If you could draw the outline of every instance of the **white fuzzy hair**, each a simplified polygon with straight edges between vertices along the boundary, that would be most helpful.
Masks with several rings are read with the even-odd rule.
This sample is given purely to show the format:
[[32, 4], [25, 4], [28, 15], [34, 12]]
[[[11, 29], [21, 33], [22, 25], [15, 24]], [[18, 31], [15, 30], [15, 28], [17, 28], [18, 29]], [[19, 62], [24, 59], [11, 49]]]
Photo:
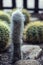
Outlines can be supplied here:
[[12, 13], [12, 19], [17, 21], [20, 20], [24, 22], [25, 20], [24, 16], [21, 11], [22, 10], [17, 9], [19, 10], [16, 10], [16, 11]]
[[[24, 42], [22, 41], [22, 36], [23, 36], [24, 22], [25, 21], [25, 18], [24, 16], [20, 10], [16, 10], [15, 12], [12, 13], [12, 17], [11, 17], [11, 32], [10, 35], [11, 35], [11, 39], [12, 37], [14, 38], [12, 39], [14, 44], [20, 45], [18, 48], [16, 47], [18, 50], [16, 50], [18, 52], [18, 50], [21, 48], [21, 44]], [[22, 55], [22, 53], [18, 53]], [[19, 49], [18, 49], [19, 48]]]
[[19, 10], [17, 10], [13, 12], [11, 18], [11, 31], [10, 35], [12, 38], [12, 33], [14, 24], [13, 24], [15, 21], [19, 23], [20, 21], [21, 25], [21, 32], [20, 30], [21, 34], [23, 31], [25, 18], [21, 11]]

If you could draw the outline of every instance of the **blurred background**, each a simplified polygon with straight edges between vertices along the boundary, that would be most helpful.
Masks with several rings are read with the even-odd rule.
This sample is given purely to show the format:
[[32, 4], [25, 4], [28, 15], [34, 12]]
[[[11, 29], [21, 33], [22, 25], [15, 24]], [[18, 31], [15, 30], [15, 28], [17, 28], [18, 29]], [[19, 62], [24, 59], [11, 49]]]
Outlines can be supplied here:
[[4, 8], [5, 9], [11, 9], [15, 7], [20, 8], [24, 8], [28, 9], [30, 13], [35, 13], [33, 12], [37, 13], [40, 12], [38, 13], [43, 13], [43, 0], [36, 0], [38, 1], [34, 0], [0, 0], [0, 9]]
[[[34, 17], [38, 17], [38, 18], [43, 19], [43, 0], [0, 0], [0, 9], [4, 10], [3, 9], [6, 11], [10, 10], [14, 8], [24, 9], [22, 8], [24, 8], [28, 10], [29, 12], [30, 13], [31, 13], [33, 17], [36, 16]], [[39, 16], [39, 15], [40, 15], [41, 16]]]

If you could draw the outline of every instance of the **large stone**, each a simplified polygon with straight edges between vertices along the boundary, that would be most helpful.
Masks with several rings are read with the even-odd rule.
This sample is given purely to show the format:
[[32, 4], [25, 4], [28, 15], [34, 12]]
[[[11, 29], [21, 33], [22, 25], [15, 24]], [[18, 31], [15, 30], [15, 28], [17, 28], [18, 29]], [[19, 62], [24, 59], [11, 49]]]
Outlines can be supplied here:
[[40, 46], [34, 45], [23, 45], [21, 48], [22, 55], [22, 59], [29, 59], [27, 58], [31, 59], [35, 59], [38, 58], [41, 53], [42, 49], [41, 50]]
[[17, 61], [14, 65], [40, 65], [40, 63], [38, 61], [34, 60], [19, 60], [21, 61]]

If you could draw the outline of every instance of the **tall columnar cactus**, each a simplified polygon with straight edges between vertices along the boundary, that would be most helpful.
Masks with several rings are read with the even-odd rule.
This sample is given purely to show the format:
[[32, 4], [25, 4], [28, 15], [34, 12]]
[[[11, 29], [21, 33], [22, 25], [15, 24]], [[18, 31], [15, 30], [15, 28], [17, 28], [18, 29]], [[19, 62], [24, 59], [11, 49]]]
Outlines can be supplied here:
[[20, 47], [23, 42], [22, 41], [23, 32], [24, 24], [24, 15], [18, 10], [16, 11], [12, 14], [12, 16], [11, 29], [12, 30], [11, 34], [12, 38], [12, 42], [14, 43], [14, 62], [20, 59], [21, 59], [21, 52]]
[[0, 51], [2, 51], [6, 49], [9, 45], [8, 41], [9, 43], [9, 34], [10, 30], [8, 24], [7, 26], [7, 22], [6, 24], [2, 21], [0, 21]]
[[[31, 16], [29, 12], [27, 12], [29, 11], [25, 9], [21, 9], [21, 11], [25, 17], [24, 25], [27, 25], [30, 21], [30, 16]], [[13, 9], [12, 12], [16, 11], [18, 9]]]
[[33, 22], [27, 25], [25, 30], [24, 31], [24, 37], [26, 41], [33, 43], [38, 43], [36, 42], [40, 43], [43, 43], [43, 22]]
[[5, 13], [4, 11], [0, 11], [0, 18], [2, 21], [6, 21], [9, 25], [10, 23], [10, 18], [9, 14]]

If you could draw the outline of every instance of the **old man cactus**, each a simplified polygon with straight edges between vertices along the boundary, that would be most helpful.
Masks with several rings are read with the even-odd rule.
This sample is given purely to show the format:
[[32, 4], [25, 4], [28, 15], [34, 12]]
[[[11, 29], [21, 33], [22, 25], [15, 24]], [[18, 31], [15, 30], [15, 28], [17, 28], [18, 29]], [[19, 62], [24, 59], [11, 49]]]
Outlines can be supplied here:
[[[20, 11], [24, 14], [25, 18], [24, 25], [28, 25], [26, 24], [30, 22], [30, 16], [31, 16], [28, 11], [29, 10], [24, 9], [20, 9]], [[17, 10], [18, 9], [16, 8], [11, 11], [13, 12]]]

